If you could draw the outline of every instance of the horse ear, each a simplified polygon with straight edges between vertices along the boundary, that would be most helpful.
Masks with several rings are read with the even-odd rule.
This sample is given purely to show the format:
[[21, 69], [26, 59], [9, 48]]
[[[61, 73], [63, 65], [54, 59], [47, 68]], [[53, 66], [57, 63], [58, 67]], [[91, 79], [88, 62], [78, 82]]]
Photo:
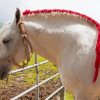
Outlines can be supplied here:
[[17, 7], [15, 15], [16, 21], [16, 25], [19, 21], [21, 16], [20, 11], [19, 7], [18, 9]]

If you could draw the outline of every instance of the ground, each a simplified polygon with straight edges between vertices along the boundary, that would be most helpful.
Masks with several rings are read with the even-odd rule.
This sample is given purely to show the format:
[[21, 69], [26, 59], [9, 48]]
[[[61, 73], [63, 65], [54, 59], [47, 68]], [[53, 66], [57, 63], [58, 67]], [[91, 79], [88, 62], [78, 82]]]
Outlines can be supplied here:
[[[35, 68], [32, 68], [25, 71], [21, 72], [20, 72], [16, 74], [10, 75], [7, 84], [5, 80], [4, 81], [0, 81], [0, 100], [8, 100], [16, 95], [17, 95], [22, 92], [34, 85], [36, 84], [36, 79]], [[60, 81], [59, 76], [55, 78], [39, 87], [40, 89], [40, 98], [41, 100], [45, 100], [46, 97], [52, 93], [58, 88], [61, 86], [61, 82]], [[49, 62], [49, 63], [39, 66], [39, 77], [40, 81], [39, 79], [40, 82], [48, 78], [56, 73], [57, 73], [57, 67], [53, 65], [53, 64]], [[36, 90], [35, 90], [30, 93], [26, 95], [19, 99], [20, 100], [35, 100], [36, 98], [35, 99], [36, 95]], [[73, 96], [68, 92], [67, 95], [65, 92], [65, 94], [66, 97], [64, 97], [68, 99], [66, 100], [73, 100]], [[38, 62], [44, 61], [45, 59], [39, 56], [38, 57]], [[30, 63], [28, 64], [30, 65], [34, 63], [34, 59], [31, 59]], [[52, 97], [52, 100], [56, 100], [56, 95], [53, 99]], [[17, 68], [13, 67], [13, 70]]]

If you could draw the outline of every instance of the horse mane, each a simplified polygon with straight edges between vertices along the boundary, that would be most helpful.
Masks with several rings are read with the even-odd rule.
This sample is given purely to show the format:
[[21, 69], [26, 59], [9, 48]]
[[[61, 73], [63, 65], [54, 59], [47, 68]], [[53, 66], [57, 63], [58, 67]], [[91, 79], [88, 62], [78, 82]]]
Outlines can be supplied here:
[[47, 15], [48, 16], [63, 15], [67, 15], [71, 17], [78, 18], [82, 20], [84, 20], [88, 22], [93, 26], [96, 26], [97, 27], [97, 31], [99, 26], [100, 26], [99, 23], [92, 18], [83, 14], [73, 11], [69, 10], [53, 9], [54, 10], [47, 9], [43, 9], [45, 10], [34, 10], [36, 11], [26, 10], [24, 11], [23, 14], [24, 17], [36, 17], [34, 16], [39, 17], [37, 16], [41, 17], [45, 16], [44, 17]]

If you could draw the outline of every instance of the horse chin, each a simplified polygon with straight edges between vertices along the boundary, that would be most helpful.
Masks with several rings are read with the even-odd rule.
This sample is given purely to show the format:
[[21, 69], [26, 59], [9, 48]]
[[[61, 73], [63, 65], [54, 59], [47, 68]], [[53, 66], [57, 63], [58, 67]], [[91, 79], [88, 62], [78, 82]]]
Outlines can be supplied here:
[[6, 78], [7, 77], [10, 70], [10, 64], [0, 64], [0, 80], [2, 80]]

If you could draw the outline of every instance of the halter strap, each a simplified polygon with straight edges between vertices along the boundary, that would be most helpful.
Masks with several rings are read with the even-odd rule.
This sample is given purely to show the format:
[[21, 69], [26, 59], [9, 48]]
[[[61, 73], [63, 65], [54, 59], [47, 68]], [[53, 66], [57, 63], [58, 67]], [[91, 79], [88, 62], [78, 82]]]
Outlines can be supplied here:
[[[27, 37], [27, 32], [26, 32], [24, 23], [21, 21], [21, 18], [19, 22], [17, 25], [19, 27], [21, 34], [23, 44], [24, 48], [24, 50], [26, 58], [26, 62], [23, 61], [22, 63], [24, 64], [20, 65], [14, 58], [15, 55], [14, 55], [16, 51], [15, 49], [15, 51], [12, 55], [5, 59], [0, 59], [0, 62], [5, 63], [7, 62], [12, 64], [18, 67], [23, 67], [27, 65], [30, 60], [30, 58], [31, 58], [33, 53], [33, 49], [31, 44], [28, 38]], [[32, 53], [30, 57], [30, 51]]]
[[23, 60], [23, 65], [18, 64], [18, 63], [14, 58], [12, 55], [13, 60], [10, 62], [14, 62], [12, 63], [16, 66], [23, 67], [27, 65], [30, 60], [30, 58], [33, 56], [31, 55], [30, 57], [30, 52], [33, 54], [33, 49], [31, 44], [28, 38], [27, 37], [27, 33], [25, 29], [25, 26], [21, 19], [20, 20], [17, 25], [19, 28], [21, 32], [21, 35], [24, 46], [24, 50], [26, 58], [27, 61], [25, 63]]

